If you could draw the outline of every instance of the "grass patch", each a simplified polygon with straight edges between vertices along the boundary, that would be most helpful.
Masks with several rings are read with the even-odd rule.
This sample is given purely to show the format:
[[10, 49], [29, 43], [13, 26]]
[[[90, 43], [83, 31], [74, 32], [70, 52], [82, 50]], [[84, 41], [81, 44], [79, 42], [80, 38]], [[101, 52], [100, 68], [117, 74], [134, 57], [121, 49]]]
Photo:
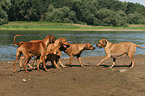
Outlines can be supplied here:
[[127, 27], [126, 28], [122, 27], [105, 26], [100, 26], [84, 25], [80, 24], [66, 23], [58, 23], [42, 22], [25, 22], [18, 21], [14, 22], [10, 22], [7, 24], [3, 24], [5, 25], [0, 26], [0, 30], [64, 30], [68, 31], [66, 30], [73, 31], [103, 31], [103, 30], [107, 31], [108, 28], [110, 32], [110, 29], [115, 30], [123, 30], [127, 29], [136, 30], [145, 30], [145, 25], [130, 25]]

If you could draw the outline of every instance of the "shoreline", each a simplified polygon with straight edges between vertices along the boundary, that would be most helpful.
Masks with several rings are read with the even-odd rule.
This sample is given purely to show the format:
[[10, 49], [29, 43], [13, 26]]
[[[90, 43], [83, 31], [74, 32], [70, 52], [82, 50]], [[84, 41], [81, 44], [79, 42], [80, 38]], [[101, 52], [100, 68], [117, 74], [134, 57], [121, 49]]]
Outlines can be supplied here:
[[0, 29], [0, 31], [11, 31], [9, 30], [14, 31], [81, 31], [79, 32], [86, 31], [101, 31], [99, 32], [104, 31], [108, 32], [111, 31], [135, 31], [133, 32], [137, 31], [135, 32], [140, 31], [145, 31], [145, 30], [141, 30], [129, 29], [93, 29], [95, 30], [91, 29], [36, 29], [38, 28], [34, 29], [25, 29], [21, 28], [23, 29]]
[[33, 31], [37, 30], [40, 31], [38, 30], [42, 31], [40, 30], [44, 31], [42, 30], [46, 31], [44, 30], [49, 31], [81, 31], [79, 32], [84, 31], [145, 31], [145, 25], [141, 24], [129, 24], [128, 27], [124, 27], [122, 26], [118, 27], [110, 26], [101, 26], [85, 25], [81, 24], [69, 23], [60, 23], [44, 22], [29, 22], [18, 21], [14, 22], [10, 22], [7, 24], [2, 25], [0, 26], [0, 30], [19, 30], [17, 31], [21, 30], [19, 31], [24, 30], [33, 30], [31, 31], [35, 30]]

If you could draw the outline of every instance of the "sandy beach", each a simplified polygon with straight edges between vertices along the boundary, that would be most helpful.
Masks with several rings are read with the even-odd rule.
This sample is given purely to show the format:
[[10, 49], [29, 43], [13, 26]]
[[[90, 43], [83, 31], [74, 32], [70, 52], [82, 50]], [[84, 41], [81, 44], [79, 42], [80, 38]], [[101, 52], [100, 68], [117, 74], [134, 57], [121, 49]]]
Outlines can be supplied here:
[[[52, 70], [48, 72], [43, 71], [31, 70], [30, 73], [25, 73], [23, 69], [19, 68], [18, 63], [16, 69], [17, 69], [17, 73], [12, 73], [12, 69], [13, 61], [0, 61], [0, 95], [3, 96], [145, 96], [145, 55], [135, 55], [134, 58], [135, 61], [135, 65], [133, 69], [129, 68], [130, 61], [128, 57], [124, 57], [120, 58], [117, 59], [116, 66], [112, 69], [108, 68], [112, 63], [112, 59], [109, 59], [102, 64], [101, 66], [97, 67], [96, 66], [99, 61], [104, 58], [104, 56], [92, 57], [82, 57], [82, 62], [85, 66], [84, 68], [80, 67], [78, 62], [76, 58], [74, 58], [72, 66], [60, 69], [52, 68], [50, 62], [47, 63], [47, 68]], [[61, 60], [63, 64], [65, 64], [69, 61], [67, 58], [63, 59], [63, 57]]]

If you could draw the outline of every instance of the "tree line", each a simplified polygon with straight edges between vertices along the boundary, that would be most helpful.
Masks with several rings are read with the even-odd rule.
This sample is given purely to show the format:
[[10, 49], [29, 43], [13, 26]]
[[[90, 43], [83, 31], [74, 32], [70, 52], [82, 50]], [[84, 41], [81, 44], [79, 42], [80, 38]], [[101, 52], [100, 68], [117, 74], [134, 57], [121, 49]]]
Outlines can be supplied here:
[[143, 5], [136, 3], [127, 2], [123, 2], [116, 0], [0, 0], [0, 25], [8, 23], [10, 21], [43, 21], [52, 22], [71, 23], [80, 23], [99, 26], [99, 25], [104, 26], [127, 26], [127, 24], [145, 24], [145, 8]]

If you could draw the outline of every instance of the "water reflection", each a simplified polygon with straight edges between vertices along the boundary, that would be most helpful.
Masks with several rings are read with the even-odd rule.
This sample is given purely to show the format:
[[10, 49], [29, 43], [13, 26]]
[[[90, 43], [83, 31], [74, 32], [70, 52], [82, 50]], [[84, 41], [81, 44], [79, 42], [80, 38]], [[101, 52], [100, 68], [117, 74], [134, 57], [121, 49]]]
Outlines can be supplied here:
[[[47, 36], [48, 35], [52, 35], [56, 37], [57, 38], [64, 37], [70, 43], [91, 43], [95, 48], [96, 46], [96, 45], [99, 40], [104, 38], [113, 43], [126, 42], [132, 42], [137, 44], [141, 46], [145, 46], [145, 32], [78, 32], [54, 31], [0, 31], [0, 60], [15, 60], [16, 48], [18, 47], [12, 45], [14, 36], [18, 34], [22, 34], [24, 36], [20, 37], [17, 37], [16, 40], [17, 42], [24, 41], [37, 40], [41, 40]], [[102, 49], [96, 48], [95, 50], [91, 50], [91, 51], [88, 50], [82, 53], [82, 57], [93, 56], [105, 56], [104, 49]], [[145, 55], [145, 50], [137, 48], [136, 55], [139, 54]], [[63, 51], [62, 54], [62, 58], [64, 58], [68, 57]]]

